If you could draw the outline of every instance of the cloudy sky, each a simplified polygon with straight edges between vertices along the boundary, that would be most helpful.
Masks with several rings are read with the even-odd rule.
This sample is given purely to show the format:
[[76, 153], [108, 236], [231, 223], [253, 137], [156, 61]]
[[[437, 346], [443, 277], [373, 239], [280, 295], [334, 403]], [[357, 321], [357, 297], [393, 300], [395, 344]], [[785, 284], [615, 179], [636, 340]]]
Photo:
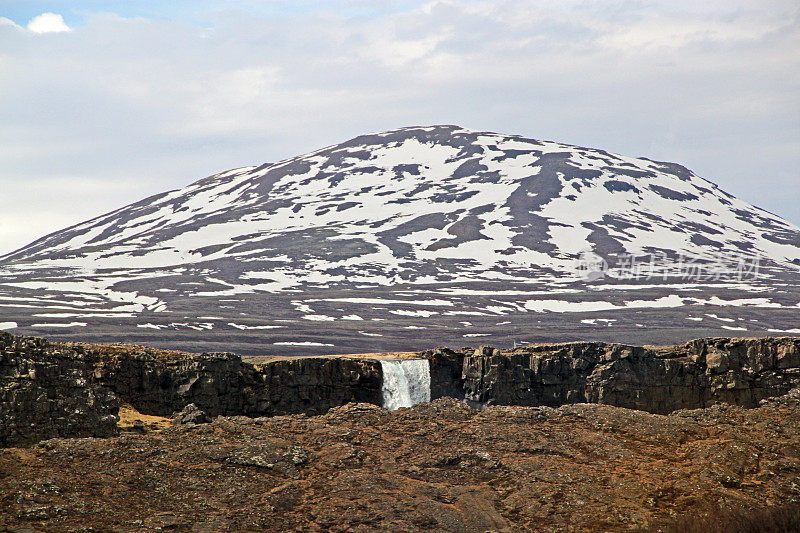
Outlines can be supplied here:
[[679, 162], [741, 198], [800, 224], [800, 4], [796, 1], [477, 1], [179, 1], [0, 1], [0, 253], [8, 252], [42, 235], [154, 194], [229, 168], [279, 160], [366, 133], [410, 125], [444, 123], [606, 149], [615, 153]]

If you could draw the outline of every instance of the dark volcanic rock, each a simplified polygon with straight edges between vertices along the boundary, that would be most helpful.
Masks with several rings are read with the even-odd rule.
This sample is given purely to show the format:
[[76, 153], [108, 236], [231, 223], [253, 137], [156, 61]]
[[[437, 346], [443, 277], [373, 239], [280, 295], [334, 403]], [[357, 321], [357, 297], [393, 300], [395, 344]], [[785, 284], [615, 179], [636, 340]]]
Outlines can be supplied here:
[[143, 414], [169, 416], [193, 404], [208, 417], [223, 415], [270, 416], [293, 413], [318, 414], [349, 402], [381, 403], [381, 372], [379, 361], [353, 358], [318, 358], [284, 359], [256, 365], [242, 361], [238, 355], [224, 353], [192, 354], [159, 350], [136, 346], [63, 344], [0, 333], [0, 446], [28, 444], [56, 436], [108, 436], [115, 433], [120, 398]]
[[95, 363], [91, 379], [116, 393], [140, 412], [153, 415], [168, 416], [192, 403], [211, 416], [223, 414], [240, 414], [251, 411], [256, 411], [263, 393], [263, 381], [252, 365], [244, 364], [238, 356], [231, 354], [196, 354], [164, 353], [149, 349], [118, 350], [99, 347], [84, 347], [88, 357]]
[[[115, 433], [119, 398], [141, 414], [167, 417], [194, 405], [178, 419], [196, 423], [208, 417], [245, 415], [253, 418], [298, 413], [313, 415], [353, 402], [382, 405], [382, 373], [380, 360], [365, 357], [285, 358], [254, 364], [228, 353], [190, 354], [134, 346], [49, 343], [43, 340], [2, 334], [0, 374], [0, 445], [27, 444], [55, 436], [107, 436]], [[431, 398], [451, 397], [477, 405], [557, 406], [588, 402], [662, 413], [726, 403], [755, 408], [764, 398], [779, 396], [800, 384], [800, 338], [748, 339], [699, 339], [677, 347], [636, 347], [617, 344], [581, 343], [532, 345], [506, 352], [487, 346], [456, 351], [442, 348], [418, 354], [429, 361], [431, 377]]]
[[132, 354], [114, 352], [98, 347], [89, 349], [95, 359], [94, 380], [115, 391], [141, 413], [168, 416], [192, 403], [210, 416], [229, 415], [264, 416], [293, 413], [320, 414], [333, 407], [355, 401], [381, 404], [381, 378], [380, 365], [377, 361], [346, 358], [308, 358], [282, 359], [256, 365], [243, 361], [236, 354], [220, 353], [204, 354], [166, 353], [145, 349]]
[[175, 423], [182, 424], [192, 423], [196, 424], [201, 423], [207, 423], [211, 421], [211, 418], [209, 417], [193, 403], [188, 405], [181, 411], [172, 417]]
[[431, 400], [443, 397], [449, 397], [459, 399], [464, 399], [463, 374], [464, 353], [451, 350], [447, 348], [436, 348], [435, 350], [423, 352], [421, 356], [426, 357], [429, 361], [430, 365], [431, 383]]
[[0, 447], [30, 444], [43, 439], [65, 436], [84, 437], [109, 437], [117, 432], [118, 399], [113, 392], [89, 381], [90, 367], [85, 356], [78, 351], [65, 347], [55, 347], [41, 339], [17, 337], [0, 332]]
[[380, 363], [374, 360], [343, 358], [289, 358], [256, 365], [268, 386], [270, 407], [265, 415], [291, 413], [320, 414], [331, 408], [351, 402], [367, 402], [380, 405], [382, 376]]
[[769, 338], [764, 339], [698, 339], [681, 346], [665, 347], [640, 347], [600, 343], [580, 343], [536, 345], [517, 349], [508, 354], [501, 354], [486, 347], [464, 358], [463, 373], [465, 396], [468, 400], [484, 404], [560, 406], [564, 404], [585, 402], [606, 404], [658, 413], [668, 413], [678, 409], [698, 408], [721, 402], [754, 408], [762, 399], [781, 395], [800, 384], [800, 338]]
[[243, 361], [238, 355], [226, 353], [190, 354], [137, 348], [133, 353], [100, 347], [89, 347], [88, 351], [95, 360], [94, 379], [115, 392], [142, 413], [168, 416], [192, 403], [209, 416], [229, 415], [266, 416], [293, 413], [318, 414], [352, 401], [380, 403], [381, 372], [378, 361], [346, 358], [308, 358], [282, 359], [256, 365]]

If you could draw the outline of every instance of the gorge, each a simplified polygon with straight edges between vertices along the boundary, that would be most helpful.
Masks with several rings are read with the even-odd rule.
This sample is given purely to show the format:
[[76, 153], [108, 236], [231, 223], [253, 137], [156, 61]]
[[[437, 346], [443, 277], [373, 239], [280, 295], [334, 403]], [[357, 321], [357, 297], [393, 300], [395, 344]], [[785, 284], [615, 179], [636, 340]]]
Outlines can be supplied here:
[[23, 445], [54, 437], [115, 435], [119, 403], [128, 404], [144, 415], [171, 416], [192, 403], [209, 416], [239, 416], [259, 417], [298, 413], [316, 415], [350, 402], [362, 402], [393, 409], [448, 396], [480, 408], [489, 405], [556, 406], [579, 403], [595, 403], [665, 414], [681, 409], [695, 409], [723, 403], [755, 408], [764, 399], [780, 396], [800, 385], [800, 338], [729, 339], [723, 338], [698, 339], [679, 346], [657, 347], [583, 342], [524, 346], [509, 350], [484, 347], [455, 350], [440, 348], [409, 355], [406, 359], [388, 360], [369, 355], [328, 357], [245, 359], [231, 353], [193, 354], [134, 346], [51, 343], [42, 339], [0, 333], [0, 407], [0, 446]]

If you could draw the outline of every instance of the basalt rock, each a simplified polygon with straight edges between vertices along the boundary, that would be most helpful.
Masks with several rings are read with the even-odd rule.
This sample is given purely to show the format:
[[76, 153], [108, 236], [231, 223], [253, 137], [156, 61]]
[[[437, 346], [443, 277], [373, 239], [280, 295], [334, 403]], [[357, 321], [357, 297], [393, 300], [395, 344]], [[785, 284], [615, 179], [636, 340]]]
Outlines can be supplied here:
[[143, 414], [169, 416], [193, 404], [208, 417], [242, 415], [253, 417], [298, 413], [321, 414], [333, 407], [355, 402], [381, 403], [381, 365], [375, 360], [340, 358], [286, 359], [258, 365], [244, 362], [237, 355], [225, 353], [189, 354], [132, 346], [109, 346], [50, 343], [42, 339], [12, 336], [4, 333], [0, 337], [2, 356], [0, 363], [0, 446], [23, 445], [52, 437], [107, 436], [115, 433], [120, 398]]
[[240, 414], [256, 410], [265, 394], [263, 381], [253, 367], [242, 363], [240, 358], [232, 354], [217, 353], [200, 355], [163, 353], [147, 349], [122, 352], [96, 347], [83, 348], [93, 367], [91, 379], [104, 387], [114, 391], [141, 413], [163, 416], [169, 416], [192, 403], [212, 417], [222, 414]]
[[755, 408], [762, 399], [782, 395], [800, 383], [800, 338], [734, 339], [714, 338], [695, 340], [681, 346], [665, 347], [640, 347], [600, 343], [579, 343], [536, 345], [516, 349], [506, 355], [484, 348], [464, 357], [462, 378], [466, 399], [481, 404], [552, 406], [584, 402], [605, 404], [657, 413], [667, 413], [680, 409], [700, 408], [716, 403], [726, 403]]
[[172, 417], [174, 423], [179, 424], [186, 424], [191, 423], [196, 424], [207, 423], [211, 422], [211, 418], [206, 415], [206, 413], [199, 409], [194, 403], [188, 405], [181, 411]]
[[431, 400], [447, 397], [464, 399], [464, 387], [463, 368], [465, 355], [465, 350], [455, 351], [442, 347], [424, 352], [420, 355], [429, 360], [431, 381]]
[[41, 339], [16, 337], [0, 331], [0, 447], [31, 444], [43, 439], [65, 436], [82, 437], [106, 437], [114, 435], [117, 431], [118, 399], [112, 391], [88, 380], [90, 368], [85, 357], [77, 351], [64, 347], [56, 347]]
[[[169, 416], [193, 404], [208, 417], [245, 415], [255, 417], [289, 414], [320, 414], [353, 401], [381, 405], [382, 367], [377, 359], [336, 357], [314, 358], [284, 358], [254, 365], [231, 353], [191, 354], [133, 346], [48, 343], [41, 339], [0, 334], [0, 446], [27, 444], [55, 436], [107, 436], [115, 433], [119, 401], [129, 403], [141, 414]], [[454, 351], [442, 347], [418, 355], [429, 360], [431, 376], [431, 398], [454, 397], [475, 405], [557, 406], [589, 402], [631, 408], [660, 414], [724, 403], [753, 408], [766, 398], [779, 396], [800, 385], [800, 338], [728, 339], [698, 339], [676, 347], [640, 347], [590, 342], [525, 346], [505, 353], [491, 346]]]
[[382, 376], [380, 363], [376, 360], [345, 358], [289, 358], [255, 366], [266, 384], [269, 394], [267, 407], [260, 416], [297, 413], [318, 414], [326, 412], [333, 407], [344, 405], [350, 402], [365, 402], [380, 405]]
[[226, 353], [187, 354], [176, 352], [165, 353], [144, 349], [132, 354], [120, 353], [97, 347], [86, 350], [94, 361], [93, 379], [115, 392], [140, 412], [167, 417], [192, 403], [211, 417], [223, 415], [268, 416], [297, 413], [322, 414], [332, 407], [355, 401], [379, 403], [381, 382], [380, 365], [375, 361], [343, 358], [285, 359], [257, 365], [242, 361], [238, 355]]

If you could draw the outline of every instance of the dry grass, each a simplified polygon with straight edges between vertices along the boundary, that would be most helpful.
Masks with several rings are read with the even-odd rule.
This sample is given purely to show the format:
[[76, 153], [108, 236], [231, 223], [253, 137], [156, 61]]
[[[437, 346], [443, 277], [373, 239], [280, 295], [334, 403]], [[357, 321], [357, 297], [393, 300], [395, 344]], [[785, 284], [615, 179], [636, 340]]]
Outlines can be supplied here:
[[800, 532], [800, 504], [795, 503], [777, 507], [751, 510], [721, 511], [701, 517], [695, 517], [685, 516], [666, 527], [656, 530], [666, 533], [793, 533]]
[[[176, 350], [155, 348], [142, 345], [121, 343], [107, 344], [98, 344], [78, 342], [53, 343], [70, 348], [79, 347], [109, 356], [125, 356], [135, 353], [142, 353], [162, 358], [177, 358], [198, 355], [197, 353]], [[242, 360], [252, 363], [267, 363], [275, 361], [308, 358], [344, 358], [367, 359], [403, 359], [418, 358], [421, 352], [372, 352], [370, 353], [361, 353], [318, 355], [287, 356], [279, 355], [247, 356], [241, 356]]]
[[134, 423], [138, 421], [142, 423], [147, 430], [154, 431], [159, 431], [171, 426], [171, 419], [164, 417], [141, 414], [132, 406], [128, 404], [120, 405], [119, 414], [120, 419], [117, 425], [122, 430], [128, 430], [133, 429]]

